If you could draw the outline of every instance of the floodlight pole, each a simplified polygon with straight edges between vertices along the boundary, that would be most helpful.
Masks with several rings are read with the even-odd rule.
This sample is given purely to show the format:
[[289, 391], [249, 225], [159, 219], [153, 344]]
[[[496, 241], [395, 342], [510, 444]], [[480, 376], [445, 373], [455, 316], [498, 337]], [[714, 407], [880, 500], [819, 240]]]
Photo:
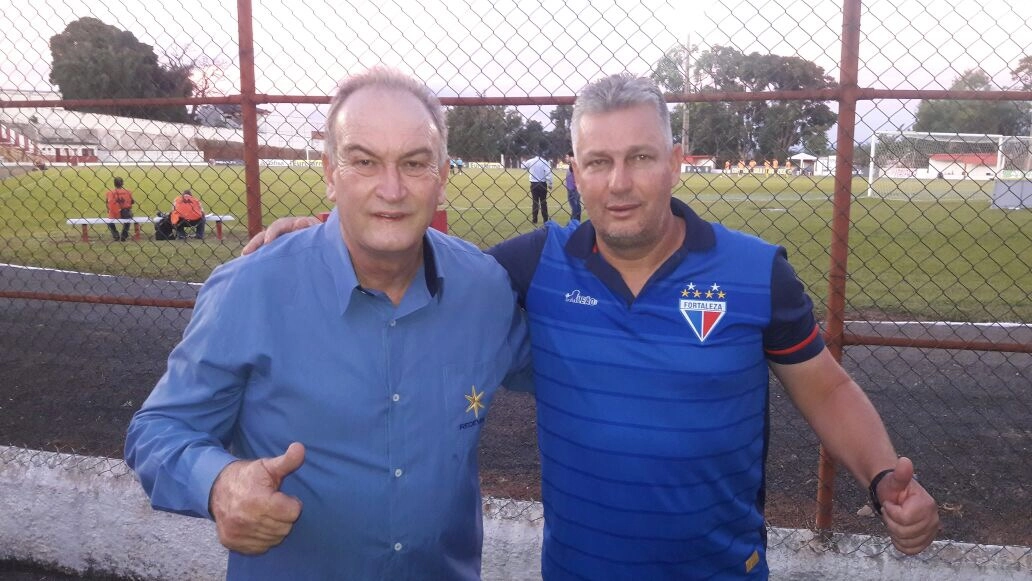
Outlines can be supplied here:
[[876, 150], [878, 138], [878, 132], [876, 131], [873, 136], [871, 143], [868, 179], [867, 197], [873, 197], [873, 184], [875, 177], [875, 172], [876, 168], [875, 161]]

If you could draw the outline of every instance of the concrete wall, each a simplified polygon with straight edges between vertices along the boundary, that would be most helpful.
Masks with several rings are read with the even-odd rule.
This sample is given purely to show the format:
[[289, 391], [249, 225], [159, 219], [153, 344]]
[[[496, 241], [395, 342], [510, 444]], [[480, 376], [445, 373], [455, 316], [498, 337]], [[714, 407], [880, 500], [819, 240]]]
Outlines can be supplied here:
[[[213, 522], [152, 511], [136, 479], [123, 462], [111, 459], [60, 454], [0, 446], [0, 559], [16, 559], [79, 572], [87, 571], [156, 580], [202, 580], [224, 578], [226, 553], [217, 541]], [[938, 542], [920, 556], [906, 559], [890, 548], [884, 538], [839, 534], [823, 540], [810, 531], [774, 528], [770, 530], [768, 561], [772, 571], [771, 580], [856, 581], [869, 579], [920, 580], [1027, 580], [1032, 578], [1032, 549]], [[485, 498], [483, 577], [490, 580], [539, 580], [542, 511], [540, 503]]]

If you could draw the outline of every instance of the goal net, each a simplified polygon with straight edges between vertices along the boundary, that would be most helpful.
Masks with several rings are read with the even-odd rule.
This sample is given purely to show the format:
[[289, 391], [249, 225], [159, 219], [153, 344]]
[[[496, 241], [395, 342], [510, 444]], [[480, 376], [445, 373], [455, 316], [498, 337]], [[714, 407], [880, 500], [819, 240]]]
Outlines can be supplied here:
[[1032, 138], [1025, 137], [979, 134], [906, 132], [876, 132], [872, 140], [868, 196], [910, 200], [979, 199], [990, 200], [992, 193], [994, 180], [1032, 169]]

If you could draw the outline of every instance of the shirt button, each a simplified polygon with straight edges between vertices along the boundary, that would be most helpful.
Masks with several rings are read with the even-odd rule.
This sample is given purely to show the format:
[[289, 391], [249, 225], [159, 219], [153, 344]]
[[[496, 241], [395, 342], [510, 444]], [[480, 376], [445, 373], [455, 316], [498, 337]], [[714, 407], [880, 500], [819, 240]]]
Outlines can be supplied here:
[[396, 325], [396, 320], [392, 320], [389, 322], [389, 326], [391, 327], [395, 327]]
[[394, 472], [395, 477], [401, 477], [403, 473], [403, 470], [399, 468], [397, 469], [395, 469]]
[[394, 548], [395, 551], [401, 551], [401, 550], [403, 547], [404, 546], [400, 543], [395, 543], [393, 548]]
[[392, 401], [397, 402], [400, 400], [400, 395], [398, 394], [393, 394], [392, 397]]

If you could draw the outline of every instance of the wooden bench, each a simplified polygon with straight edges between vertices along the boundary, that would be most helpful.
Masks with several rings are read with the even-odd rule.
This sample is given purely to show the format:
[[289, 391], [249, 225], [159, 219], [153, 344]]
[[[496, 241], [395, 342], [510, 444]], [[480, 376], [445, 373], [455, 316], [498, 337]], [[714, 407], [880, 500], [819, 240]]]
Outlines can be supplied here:
[[[81, 227], [81, 240], [85, 242], [89, 242], [89, 226], [94, 225], [119, 224], [134, 224], [134, 233], [133, 238], [138, 241], [141, 237], [141, 231], [140, 224], [147, 223], [154, 223], [160, 220], [160, 218], [147, 216], [127, 218], [108, 218], [104, 217], [90, 218], [73, 218], [65, 220], [67, 224]], [[206, 214], [206, 223], [216, 222], [216, 236], [220, 241], [223, 237], [222, 226], [223, 222], [236, 220], [233, 215], [224, 215]]]

